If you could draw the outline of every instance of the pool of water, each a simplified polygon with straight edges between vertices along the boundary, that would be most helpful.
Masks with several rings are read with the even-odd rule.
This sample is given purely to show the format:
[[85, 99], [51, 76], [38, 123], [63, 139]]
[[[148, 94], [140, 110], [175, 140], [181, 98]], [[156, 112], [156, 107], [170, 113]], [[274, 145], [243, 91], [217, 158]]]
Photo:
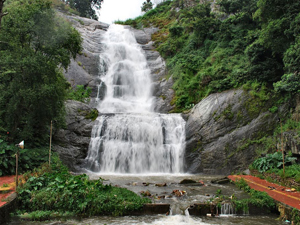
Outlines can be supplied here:
[[115, 225], [126, 225], [128, 224], [143, 225], [147, 224], [152, 225], [191, 225], [195, 224], [204, 225], [218, 225], [216, 224], [225, 225], [282, 225], [287, 223], [279, 221], [275, 215], [263, 216], [237, 216], [209, 217], [201, 217], [178, 215], [169, 216], [161, 215], [157, 215], [153, 216], [136, 216], [132, 217], [128, 216], [122, 217], [96, 217], [88, 218], [80, 220], [54, 221], [48, 222], [36, 222], [20, 221], [16, 220], [7, 224], [10, 225], [102, 225], [106, 224]]

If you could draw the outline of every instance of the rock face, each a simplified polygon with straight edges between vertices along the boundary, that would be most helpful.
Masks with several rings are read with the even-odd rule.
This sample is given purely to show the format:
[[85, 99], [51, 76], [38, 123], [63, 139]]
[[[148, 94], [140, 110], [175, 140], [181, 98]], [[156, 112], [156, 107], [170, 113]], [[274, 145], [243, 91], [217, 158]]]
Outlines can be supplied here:
[[72, 87], [79, 85], [83, 85], [92, 88], [92, 92], [91, 96], [96, 97], [98, 90], [98, 86], [101, 81], [98, 77], [99, 73], [99, 56], [102, 50], [102, 46], [101, 42], [103, 35], [106, 31], [108, 29], [109, 25], [91, 19], [75, 16], [71, 16], [63, 14], [62, 16], [67, 18], [67, 20], [71, 22], [74, 27], [78, 30], [84, 40], [82, 44], [83, 48], [82, 52], [78, 55], [74, 61], [72, 58], [69, 68], [65, 72], [65, 77], [70, 83]]
[[79, 165], [86, 156], [91, 136], [91, 132], [92, 128], [95, 123], [92, 119], [87, 119], [97, 110], [90, 107], [86, 104], [77, 101], [69, 100], [66, 103], [66, 111], [67, 115], [66, 120], [66, 129], [61, 129], [55, 132], [53, 139], [54, 143], [53, 150], [57, 152], [64, 163], [73, 171], [79, 171]]
[[255, 150], [259, 146], [254, 140], [258, 140], [267, 134], [271, 134], [278, 119], [278, 114], [284, 116], [288, 111], [286, 106], [282, 106], [277, 114], [269, 112], [270, 102], [261, 100], [246, 91], [239, 89], [210, 95], [195, 106], [189, 114], [186, 125], [186, 139], [187, 141], [185, 159], [186, 171], [193, 173], [218, 174], [227, 174], [244, 170], [254, 161], [256, 154]]

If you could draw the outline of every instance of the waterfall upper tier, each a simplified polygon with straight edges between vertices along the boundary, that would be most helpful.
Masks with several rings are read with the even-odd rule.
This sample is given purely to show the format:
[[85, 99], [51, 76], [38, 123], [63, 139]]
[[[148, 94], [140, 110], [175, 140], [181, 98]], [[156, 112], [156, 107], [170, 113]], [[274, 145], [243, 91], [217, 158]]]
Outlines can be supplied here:
[[118, 25], [111, 25], [105, 36], [103, 42], [104, 46], [104, 51], [100, 56], [100, 79], [106, 84], [107, 90], [104, 100], [99, 103], [97, 108], [101, 113], [126, 112], [150, 112], [152, 105], [151, 87], [150, 70], [147, 65], [146, 59], [142, 49], [136, 41], [134, 36], [130, 30], [126, 29], [122, 26]]

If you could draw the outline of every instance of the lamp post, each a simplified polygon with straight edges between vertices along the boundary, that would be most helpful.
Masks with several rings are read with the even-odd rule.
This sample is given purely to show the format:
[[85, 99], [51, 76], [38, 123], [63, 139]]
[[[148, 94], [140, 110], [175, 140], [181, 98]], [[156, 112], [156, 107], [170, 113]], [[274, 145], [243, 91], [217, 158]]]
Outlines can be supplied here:
[[[17, 150], [16, 157], [16, 189], [18, 186], [18, 164], [19, 150]], [[18, 144], [17, 145], [18, 147], [22, 149], [24, 149], [24, 141], [22, 141]]]
[[52, 121], [51, 119], [50, 132], [50, 137], [49, 152], [49, 167], [51, 163], [51, 151], [52, 137]]

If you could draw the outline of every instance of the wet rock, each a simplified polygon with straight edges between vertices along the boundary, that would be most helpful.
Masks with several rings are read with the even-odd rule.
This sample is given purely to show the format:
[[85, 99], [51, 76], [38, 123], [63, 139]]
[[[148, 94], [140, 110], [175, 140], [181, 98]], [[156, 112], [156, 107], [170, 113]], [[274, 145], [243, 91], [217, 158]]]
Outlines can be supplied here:
[[197, 183], [197, 181], [190, 179], [185, 179], [179, 182], [181, 183], [178, 184], [192, 184]]
[[82, 160], [86, 157], [91, 135], [92, 128], [96, 121], [91, 120], [93, 119], [88, 119], [88, 116], [94, 109], [84, 103], [72, 100], [68, 100], [66, 103], [66, 129], [60, 129], [55, 131], [53, 135], [53, 151], [57, 152], [62, 160], [68, 167], [72, 172], [80, 171], [80, 167]]
[[166, 183], [162, 183], [160, 184], [155, 184], [155, 186], [160, 187], [164, 187], [168, 185]]
[[211, 180], [211, 183], [216, 184], [223, 184], [231, 182], [229, 181], [231, 180], [226, 177], [222, 177], [224, 178], [220, 178]]

